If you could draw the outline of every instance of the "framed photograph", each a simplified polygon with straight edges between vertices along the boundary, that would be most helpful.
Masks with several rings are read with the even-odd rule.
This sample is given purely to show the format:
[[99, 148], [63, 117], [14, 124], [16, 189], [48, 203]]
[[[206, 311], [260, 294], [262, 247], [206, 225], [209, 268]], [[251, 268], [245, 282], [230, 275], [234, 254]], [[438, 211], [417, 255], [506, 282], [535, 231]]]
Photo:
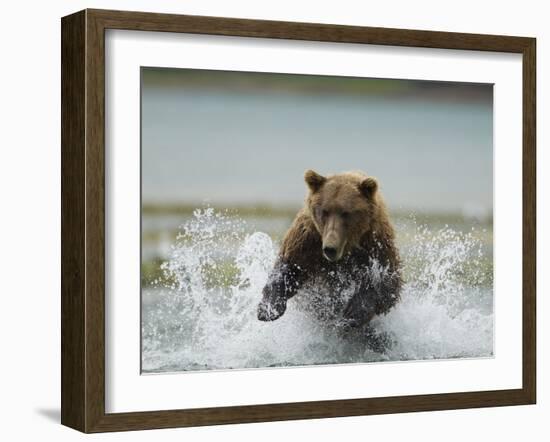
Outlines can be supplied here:
[[62, 18], [62, 423], [84, 432], [97, 432], [530, 404], [536, 401], [535, 281], [536, 277], [535, 38], [98, 10], [87, 10]]

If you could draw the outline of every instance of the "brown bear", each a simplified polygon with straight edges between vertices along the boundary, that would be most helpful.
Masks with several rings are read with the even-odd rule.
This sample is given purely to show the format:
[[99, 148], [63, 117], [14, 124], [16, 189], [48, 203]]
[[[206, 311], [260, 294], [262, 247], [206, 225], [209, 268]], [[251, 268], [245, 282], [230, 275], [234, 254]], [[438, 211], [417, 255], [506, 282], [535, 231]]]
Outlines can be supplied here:
[[[386, 313], [398, 302], [402, 283], [399, 254], [395, 244], [394, 230], [378, 187], [376, 179], [359, 172], [350, 172], [324, 177], [309, 169], [304, 176], [309, 190], [304, 208], [299, 211], [285, 237], [274, 267], [263, 290], [263, 296], [258, 308], [258, 319], [262, 321], [273, 321], [283, 315], [288, 301], [301, 289], [310, 285], [328, 285], [328, 296], [338, 300], [333, 303], [342, 323], [349, 327], [367, 326], [374, 316]], [[313, 310], [317, 308], [311, 296], [310, 302]]]

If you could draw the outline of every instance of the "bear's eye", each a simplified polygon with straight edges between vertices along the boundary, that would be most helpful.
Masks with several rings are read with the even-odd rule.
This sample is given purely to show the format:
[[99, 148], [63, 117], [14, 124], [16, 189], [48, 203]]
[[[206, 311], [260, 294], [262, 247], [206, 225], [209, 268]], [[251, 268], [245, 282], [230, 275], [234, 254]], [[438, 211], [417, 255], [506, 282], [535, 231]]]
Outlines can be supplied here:
[[351, 214], [352, 213], [348, 212], [345, 211], [341, 213], [341, 217], [344, 219], [349, 219], [351, 215]]
[[322, 210], [321, 212], [321, 216], [324, 218], [327, 218], [329, 214], [330, 213], [326, 210]]

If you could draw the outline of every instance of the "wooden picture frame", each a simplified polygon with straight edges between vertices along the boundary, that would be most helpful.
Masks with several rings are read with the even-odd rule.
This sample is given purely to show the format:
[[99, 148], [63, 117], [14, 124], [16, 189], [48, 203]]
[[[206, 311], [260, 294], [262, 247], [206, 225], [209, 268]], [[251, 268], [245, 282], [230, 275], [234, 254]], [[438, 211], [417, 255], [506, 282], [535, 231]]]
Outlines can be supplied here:
[[[84, 432], [97, 432], [334, 417], [529, 404], [536, 403], [536, 156], [535, 148], [536, 120], [535, 69], [536, 41], [532, 38], [302, 23], [99, 10], [85, 10], [62, 18], [62, 332], [62, 424]], [[105, 84], [105, 29], [154, 31], [297, 40], [516, 53], [522, 55], [523, 77], [523, 352], [522, 360], [523, 384], [519, 389], [307, 402], [109, 414], [105, 412]]]

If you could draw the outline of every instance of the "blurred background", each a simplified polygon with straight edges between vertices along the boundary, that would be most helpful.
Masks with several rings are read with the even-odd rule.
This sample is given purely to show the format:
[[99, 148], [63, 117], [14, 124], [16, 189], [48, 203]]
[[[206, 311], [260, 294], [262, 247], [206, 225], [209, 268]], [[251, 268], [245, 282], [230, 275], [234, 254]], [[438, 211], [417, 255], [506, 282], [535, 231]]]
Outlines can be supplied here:
[[142, 284], [146, 287], [163, 277], [159, 265], [166, 260], [180, 226], [192, 217], [193, 210], [207, 205], [243, 218], [251, 231], [262, 231], [279, 241], [302, 204], [306, 193], [303, 172], [311, 167], [323, 175], [358, 169], [377, 177], [397, 230], [400, 247], [406, 248], [419, 224], [426, 225], [433, 231], [447, 226], [458, 232], [471, 233], [483, 243], [484, 267], [488, 275], [492, 273], [493, 127], [492, 115], [493, 89], [491, 84], [458, 83], [176, 69], [142, 68]]

